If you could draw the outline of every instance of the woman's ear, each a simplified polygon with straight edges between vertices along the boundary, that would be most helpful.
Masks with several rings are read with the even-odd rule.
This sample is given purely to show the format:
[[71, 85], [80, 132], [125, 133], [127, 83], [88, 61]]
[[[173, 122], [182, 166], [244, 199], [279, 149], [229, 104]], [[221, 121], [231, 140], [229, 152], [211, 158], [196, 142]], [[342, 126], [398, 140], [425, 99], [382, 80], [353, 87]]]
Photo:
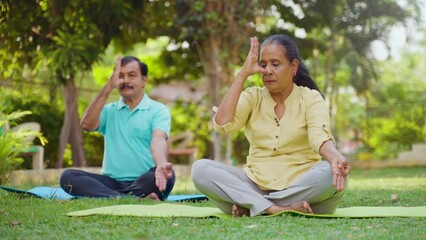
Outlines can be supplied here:
[[293, 76], [294, 76], [298, 73], [297, 72], [299, 66], [299, 62], [298, 59], [293, 59], [291, 63], [291, 71]]

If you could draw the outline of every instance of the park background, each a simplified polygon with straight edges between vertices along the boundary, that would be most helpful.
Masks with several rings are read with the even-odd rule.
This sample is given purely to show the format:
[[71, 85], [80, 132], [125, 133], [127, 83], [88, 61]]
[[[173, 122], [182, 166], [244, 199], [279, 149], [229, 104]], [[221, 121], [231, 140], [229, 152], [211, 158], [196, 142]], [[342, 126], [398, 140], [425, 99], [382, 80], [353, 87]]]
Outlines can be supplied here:
[[[185, 132], [193, 133], [189, 147], [196, 149], [196, 159], [209, 158], [236, 164], [243, 164], [249, 148], [242, 131], [228, 135], [219, 135], [213, 132], [211, 122], [213, 106], [218, 106], [228, 86], [244, 60], [249, 48], [249, 36], [257, 36], [261, 41], [271, 34], [284, 33], [294, 38], [311, 75], [317, 83], [329, 107], [332, 121], [332, 131], [340, 150], [353, 162], [398, 160], [401, 152], [411, 152], [413, 144], [421, 145], [426, 143], [426, 39], [424, 1], [371, 0], [357, 1], [273, 1], [186, 1], [172, 1], [31, 0], [27, 1], [2, 1], [0, 20], [0, 111], [6, 114], [28, 110], [33, 113], [12, 124], [34, 121], [40, 123], [42, 135], [49, 141], [45, 144], [44, 162], [45, 168], [88, 167], [100, 167], [103, 155], [103, 140], [101, 134], [83, 132], [78, 123], [84, 111], [106, 82], [113, 69], [114, 58], [118, 55], [135, 55], [149, 66], [147, 94], [170, 107], [172, 115], [172, 136]], [[14, 169], [31, 169], [31, 156], [21, 156]], [[260, 76], [251, 76], [245, 86], [261, 86]], [[174, 156], [171, 160], [174, 164], [188, 163], [188, 156]], [[116, 101], [119, 96], [116, 92], [110, 96], [109, 101]], [[34, 144], [41, 145], [40, 141], [36, 139]]]
[[[294, 37], [300, 49], [301, 55], [330, 107], [333, 130], [338, 146], [351, 162], [353, 168], [345, 195], [338, 208], [358, 206], [387, 207], [408, 207], [425, 206], [426, 192], [425, 150], [426, 140], [426, 77], [425, 1], [415, 0], [226, 0], [184, 0], [170, 1], [106, 0], [0, 0], [0, 113], [0, 184], [23, 190], [42, 185], [58, 187], [58, 175], [64, 168], [85, 166], [87, 170], [99, 171], [103, 153], [103, 139], [99, 134], [82, 132], [78, 122], [87, 106], [100, 90], [113, 70], [116, 55], [135, 55], [147, 63], [150, 69], [147, 93], [170, 106], [173, 119], [172, 136], [188, 132], [194, 134], [188, 146], [197, 150], [197, 158], [207, 157], [236, 164], [244, 163], [248, 147], [242, 132], [221, 136], [213, 133], [211, 124], [212, 106], [218, 105], [232, 78], [241, 66], [249, 48], [249, 36], [257, 36], [261, 42], [269, 34], [283, 33]], [[0, 191], [0, 239], [343, 239], [425, 239], [425, 218], [406, 217], [343, 219], [322, 219], [292, 216], [285, 214], [279, 216], [230, 219], [202, 218], [154, 218], [110, 216], [89, 216], [82, 218], [70, 218], [66, 214], [73, 211], [122, 204], [158, 204], [148, 199], [130, 198], [108, 199], [77, 199], [70, 201], [43, 199]], [[44, 170], [32, 170], [31, 157], [20, 154], [26, 147], [21, 134], [4, 131], [5, 119], [13, 125], [34, 121], [41, 124], [41, 132], [48, 142], [44, 146]], [[171, 194], [198, 194], [187, 172], [177, 171], [177, 180]], [[175, 170], [189, 169], [188, 156], [172, 156]], [[208, 201], [176, 203], [201, 207], [214, 205]], [[258, 75], [247, 80], [247, 86], [262, 85]], [[108, 101], [119, 99], [116, 91]], [[32, 113], [15, 119], [29, 109]], [[41, 145], [40, 139], [35, 139], [33, 144]], [[421, 161], [411, 161], [416, 155]], [[416, 149], [421, 151], [411, 155]]]

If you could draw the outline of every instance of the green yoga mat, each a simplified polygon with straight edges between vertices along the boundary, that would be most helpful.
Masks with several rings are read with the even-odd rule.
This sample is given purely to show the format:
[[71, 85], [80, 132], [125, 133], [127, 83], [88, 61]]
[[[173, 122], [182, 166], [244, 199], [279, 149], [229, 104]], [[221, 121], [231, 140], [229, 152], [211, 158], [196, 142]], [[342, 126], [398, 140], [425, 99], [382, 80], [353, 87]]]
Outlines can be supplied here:
[[132, 204], [126, 205], [118, 205], [102, 207], [90, 209], [79, 211], [71, 212], [66, 215], [71, 216], [78, 216], [101, 215], [108, 215], [127, 216], [150, 217], [195, 217], [193, 218], [202, 217], [226, 217], [227, 215], [222, 213], [218, 208], [212, 207], [197, 207], [180, 204], [161, 203], [154, 205], [136, 205]]
[[[212, 207], [198, 207], [179, 204], [162, 203], [154, 205], [119, 205], [95, 208], [79, 211], [70, 212], [66, 215], [76, 217], [80, 216], [99, 215], [135, 216], [142, 217], [191, 217], [195, 218], [206, 217], [212, 217], [227, 218], [232, 216], [222, 213], [218, 208]], [[279, 215], [284, 213], [288, 213], [301, 216], [323, 218], [361, 218], [384, 217], [426, 217], [426, 206], [421, 206], [419, 207], [360, 207], [338, 208], [334, 214], [306, 214], [293, 211], [285, 211], [271, 216]]]

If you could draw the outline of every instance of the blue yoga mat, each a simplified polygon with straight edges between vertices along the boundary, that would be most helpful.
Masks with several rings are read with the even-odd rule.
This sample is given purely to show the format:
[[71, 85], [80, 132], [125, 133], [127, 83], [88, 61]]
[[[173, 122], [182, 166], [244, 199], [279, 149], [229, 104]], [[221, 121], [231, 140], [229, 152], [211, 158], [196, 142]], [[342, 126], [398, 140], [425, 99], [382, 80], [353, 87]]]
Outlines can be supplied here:
[[62, 188], [48, 187], [45, 186], [35, 187], [29, 190], [21, 190], [13, 188], [2, 186], [0, 186], [1, 189], [11, 192], [22, 194], [26, 194], [41, 198], [48, 199], [68, 200], [73, 199], [79, 197], [73, 196], [65, 192]]
[[[67, 193], [61, 188], [52, 187], [46, 186], [35, 187], [31, 189], [27, 190], [21, 190], [4, 186], [0, 186], [0, 189], [7, 190], [5, 191], [12, 192], [22, 194], [26, 194], [41, 198], [47, 199], [68, 200], [78, 198], [82, 198], [78, 196], [73, 196]], [[202, 194], [196, 195], [169, 195], [166, 200], [175, 202], [190, 201], [202, 201], [207, 200], [206, 196]]]

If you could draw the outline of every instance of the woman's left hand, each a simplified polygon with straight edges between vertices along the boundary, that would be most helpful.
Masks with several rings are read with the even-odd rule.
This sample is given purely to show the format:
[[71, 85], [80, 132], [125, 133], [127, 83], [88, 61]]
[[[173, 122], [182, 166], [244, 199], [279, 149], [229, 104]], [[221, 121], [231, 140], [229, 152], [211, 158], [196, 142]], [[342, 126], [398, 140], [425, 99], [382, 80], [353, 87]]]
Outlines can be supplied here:
[[333, 185], [337, 187], [335, 188], [339, 191], [345, 190], [344, 189], [346, 185], [347, 177], [349, 175], [350, 171], [350, 167], [345, 158], [341, 157], [333, 160], [331, 162], [333, 174]]
[[350, 167], [345, 158], [337, 149], [334, 144], [333, 140], [329, 140], [324, 142], [320, 148], [320, 155], [325, 159], [329, 161], [331, 165], [333, 174], [333, 184], [338, 191], [343, 191], [346, 185], [347, 177], [350, 172]]

